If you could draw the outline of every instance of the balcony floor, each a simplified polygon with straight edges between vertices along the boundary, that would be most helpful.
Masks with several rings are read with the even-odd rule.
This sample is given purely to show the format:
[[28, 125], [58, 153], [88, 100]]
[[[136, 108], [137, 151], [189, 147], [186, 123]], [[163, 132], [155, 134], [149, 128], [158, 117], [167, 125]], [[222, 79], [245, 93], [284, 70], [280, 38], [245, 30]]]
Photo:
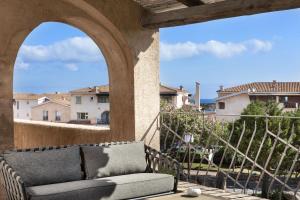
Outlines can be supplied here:
[[[230, 193], [220, 189], [212, 188], [191, 183], [185, 182], [179, 182], [178, 189], [179, 192], [175, 194], [157, 197], [151, 198], [148, 199], [151, 200], [177, 200], [182, 199], [209, 200], [259, 200], [264, 200], [261, 198], [247, 195], [239, 193]], [[188, 187], [197, 187], [201, 188], [203, 194], [198, 197], [189, 197], [185, 196], [185, 192]]]

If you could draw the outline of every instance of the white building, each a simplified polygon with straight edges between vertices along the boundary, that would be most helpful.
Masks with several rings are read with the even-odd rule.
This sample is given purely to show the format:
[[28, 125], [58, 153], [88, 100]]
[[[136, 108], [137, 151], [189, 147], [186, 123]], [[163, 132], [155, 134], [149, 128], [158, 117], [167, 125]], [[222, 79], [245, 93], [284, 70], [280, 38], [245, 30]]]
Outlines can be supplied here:
[[94, 87], [83, 88], [71, 91], [70, 90], [71, 98], [71, 122], [78, 123], [104, 124], [109, 124], [109, 85]]
[[57, 93], [49, 94], [42, 94], [22, 93], [15, 93], [14, 96], [13, 103], [14, 119], [18, 119], [33, 120], [32, 113], [32, 108], [34, 107], [50, 100], [60, 100], [58, 101], [64, 100], [68, 100], [70, 99], [70, 95], [66, 93], [60, 93], [62, 94]]
[[14, 94], [13, 108], [14, 114], [14, 118], [16, 119], [20, 119], [31, 120], [31, 108], [36, 105], [38, 105], [38, 95], [34, 94], [23, 94], [17, 93], [19, 94]]
[[47, 99], [47, 100], [40, 103], [39, 104], [32, 107], [31, 112], [32, 120], [37, 121], [45, 121], [61, 123], [66, 123], [70, 121], [70, 101], [64, 99], [58, 100]]
[[292, 111], [298, 109], [300, 101], [300, 82], [280, 82], [275, 81], [271, 82], [258, 82], [250, 83], [228, 88], [223, 88], [221, 85], [220, 90], [217, 91], [218, 97], [216, 100], [216, 112], [218, 120], [227, 120], [227, 121], [238, 118], [238, 116], [229, 116], [232, 115], [240, 115], [245, 108], [253, 101], [257, 100], [266, 102], [269, 101], [274, 101], [278, 103], [281, 108], [283, 108], [283, 111]]
[[[109, 124], [109, 113], [110, 109], [109, 98], [109, 85], [104, 85], [102, 86], [98, 86], [78, 89], [76, 90], [70, 91], [71, 97], [71, 122], [75, 123], [100, 124]], [[174, 88], [162, 85], [160, 87], [160, 92], [161, 98], [172, 104], [175, 108], [181, 108], [183, 105], [188, 104], [188, 99], [189, 93], [181, 87], [179, 88]]]

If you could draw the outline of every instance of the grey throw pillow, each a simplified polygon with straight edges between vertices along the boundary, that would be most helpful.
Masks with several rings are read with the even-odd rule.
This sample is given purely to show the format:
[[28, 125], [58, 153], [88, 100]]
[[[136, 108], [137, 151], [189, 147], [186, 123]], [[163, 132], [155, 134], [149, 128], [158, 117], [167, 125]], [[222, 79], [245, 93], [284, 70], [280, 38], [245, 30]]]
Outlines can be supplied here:
[[80, 180], [82, 179], [81, 162], [80, 151], [78, 146], [71, 147], [59, 149], [31, 152], [18, 152], [8, 151], [4, 154], [4, 158], [9, 165], [19, 174], [24, 182], [25, 186], [33, 186], [50, 184], [57, 183]]
[[117, 145], [105, 146], [84, 146], [82, 147], [84, 162], [86, 173], [87, 179], [89, 179], [105, 177], [122, 175], [136, 173], [141, 173], [145, 172], [147, 166], [145, 157], [144, 142], [138, 142], [140, 143], [121, 144]]

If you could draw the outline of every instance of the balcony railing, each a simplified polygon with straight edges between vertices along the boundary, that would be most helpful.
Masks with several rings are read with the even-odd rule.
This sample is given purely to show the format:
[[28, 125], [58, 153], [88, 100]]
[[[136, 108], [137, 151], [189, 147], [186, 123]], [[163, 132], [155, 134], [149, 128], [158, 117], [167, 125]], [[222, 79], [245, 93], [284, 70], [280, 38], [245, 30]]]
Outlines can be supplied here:
[[208, 186], [220, 188], [272, 199], [294, 199], [299, 198], [300, 176], [300, 117], [276, 116], [240, 115], [224, 115], [213, 118], [199, 112], [179, 112], [175, 111], [161, 113], [160, 118], [161, 150], [172, 157], [177, 159], [181, 162], [182, 170], [182, 179]]

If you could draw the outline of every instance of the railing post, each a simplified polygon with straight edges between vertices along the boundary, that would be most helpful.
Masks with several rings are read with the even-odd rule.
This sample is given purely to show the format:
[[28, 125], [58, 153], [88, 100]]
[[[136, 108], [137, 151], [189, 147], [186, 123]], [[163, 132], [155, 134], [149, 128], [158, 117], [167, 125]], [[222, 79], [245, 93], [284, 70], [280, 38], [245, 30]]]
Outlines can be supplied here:
[[190, 140], [188, 143], [188, 181], [190, 181], [190, 177], [191, 167], [191, 149]]

